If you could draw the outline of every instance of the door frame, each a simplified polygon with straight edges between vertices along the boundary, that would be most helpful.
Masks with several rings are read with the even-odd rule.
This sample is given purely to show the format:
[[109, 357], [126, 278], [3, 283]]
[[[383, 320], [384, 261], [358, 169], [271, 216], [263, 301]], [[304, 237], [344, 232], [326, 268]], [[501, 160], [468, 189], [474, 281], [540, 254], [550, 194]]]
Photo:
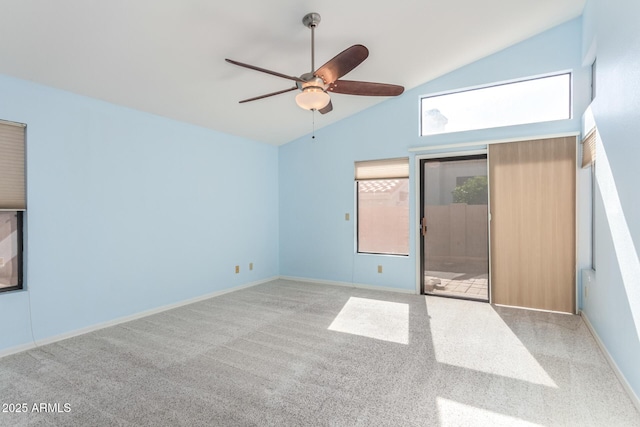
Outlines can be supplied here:
[[[414, 233], [415, 247], [415, 273], [416, 281], [415, 292], [420, 296], [422, 279], [420, 277], [421, 272], [420, 223], [420, 208], [421, 182], [420, 160], [427, 158], [447, 157], [451, 156], [481, 154], [488, 151], [488, 146], [494, 144], [562, 137], [575, 137], [578, 146], [581, 132], [577, 131], [570, 131], [551, 134], [541, 134], [498, 139], [492, 139], [422, 146], [409, 148], [409, 153], [415, 153], [414, 172], [414, 196], [415, 200], [414, 215], [416, 219], [416, 228]], [[575, 225], [576, 229], [576, 241], [575, 266], [576, 270], [574, 290], [576, 297], [575, 313], [580, 313], [579, 304], [580, 281], [579, 277], [580, 259], [580, 216], [579, 203], [582, 192], [576, 187], [575, 197], [576, 211]], [[579, 175], [580, 169], [576, 167], [576, 182], [579, 186], [580, 179]], [[490, 285], [489, 286], [489, 303], [493, 304]], [[576, 152], [576, 163], [579, 159], [580, 151], [579, 146]], [[489, 256], [491, 256], [491, 239], [489, 239]], [[491, 283], [491, 270], [489, 265], [489, 283]], [[489, 211], [489, 227], [491, 222], [491, 215]], [[487, 155], [488, 166], [491, 160]], [[467, 149], [471, 151], [454, 151]], [[490, 196], [490, 181], [489, 184], [489, 198]], [[489, 260], [491, 266], [491, 258]]]
[[[415, 197], [416, 203], [415, 207], [416, 229], [415, 236], [416, 270], [416, 293], [422, 296], [424, 283], [423, 270], [424, 255], [423, 252], [423, 239], [421, 233], [421, 214], [423, 207], [423, 193], [422, 191], [423, 181], [421, 164], [423, 160], [447, 158], [446, 159], [481, 155], [485, 155], [487, 159], [487, 179], [489, 180], [488, 172], [489, 168], [489, 164], [488, 147], [469, 151], [458, 151], [416, 155], [414, 167], [415, 172], [414, 176], [415, 182]], [[489, 269], [488, 302], [492, 303], [491, 288], [491, 242], [488, 238], [488, 257]], [[490, 237], [490, 213], [489, 211], [487, 227], [488, 235]], [[489, 188], [488, 190], [490, 199], [490, 182], [488, 182]]]

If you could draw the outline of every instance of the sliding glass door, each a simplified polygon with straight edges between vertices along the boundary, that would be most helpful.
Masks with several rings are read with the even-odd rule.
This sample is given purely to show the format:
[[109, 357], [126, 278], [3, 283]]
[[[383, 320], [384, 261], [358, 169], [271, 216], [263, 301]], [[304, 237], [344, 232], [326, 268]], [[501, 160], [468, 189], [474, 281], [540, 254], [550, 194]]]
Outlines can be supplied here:
[[437, 295], [487, 301], [489, 297], [488, 202], [487, 156], [482, 155], [428, 159], [421, 160], [421, 289], [423, 294]]

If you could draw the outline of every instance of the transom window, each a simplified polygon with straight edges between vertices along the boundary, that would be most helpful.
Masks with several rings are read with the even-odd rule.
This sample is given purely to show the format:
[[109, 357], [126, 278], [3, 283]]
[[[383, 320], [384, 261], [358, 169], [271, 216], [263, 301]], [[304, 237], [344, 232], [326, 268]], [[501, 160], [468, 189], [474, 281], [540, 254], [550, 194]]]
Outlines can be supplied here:
[[486, 87], [463, 90], [443, 94], [426, 96], [421, 99], [421, 136], [429, 135], [533, 123], [567, 119], [571, 119], [571, 73], [540, 77], [514, 82], [497, 84]]

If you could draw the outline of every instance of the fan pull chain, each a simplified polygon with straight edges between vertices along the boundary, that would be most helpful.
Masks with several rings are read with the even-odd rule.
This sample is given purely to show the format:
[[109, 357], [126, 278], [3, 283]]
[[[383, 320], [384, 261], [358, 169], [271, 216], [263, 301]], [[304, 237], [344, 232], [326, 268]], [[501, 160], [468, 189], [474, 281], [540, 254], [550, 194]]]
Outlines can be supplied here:
[[315, 139], [315, 111], [317, 110], [312, 110], [312, 139]]

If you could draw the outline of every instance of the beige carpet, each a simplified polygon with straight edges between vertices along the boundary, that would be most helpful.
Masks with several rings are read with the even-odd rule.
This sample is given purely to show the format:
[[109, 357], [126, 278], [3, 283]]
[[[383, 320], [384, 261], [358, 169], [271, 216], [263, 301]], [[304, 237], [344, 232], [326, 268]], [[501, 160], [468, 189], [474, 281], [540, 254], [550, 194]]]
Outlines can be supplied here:
[[640, 417], [604, 359], [580, 317], [494, 307], [484, 303], [328, 286], [279, 280], [0, 359], [0, 404], [26, 404], [27, 413], [0, 413], [0, 425], [121, 426], [236, 426], [268, 425], [399, 426], [515, 426], [520, 425], [639, 426]]

